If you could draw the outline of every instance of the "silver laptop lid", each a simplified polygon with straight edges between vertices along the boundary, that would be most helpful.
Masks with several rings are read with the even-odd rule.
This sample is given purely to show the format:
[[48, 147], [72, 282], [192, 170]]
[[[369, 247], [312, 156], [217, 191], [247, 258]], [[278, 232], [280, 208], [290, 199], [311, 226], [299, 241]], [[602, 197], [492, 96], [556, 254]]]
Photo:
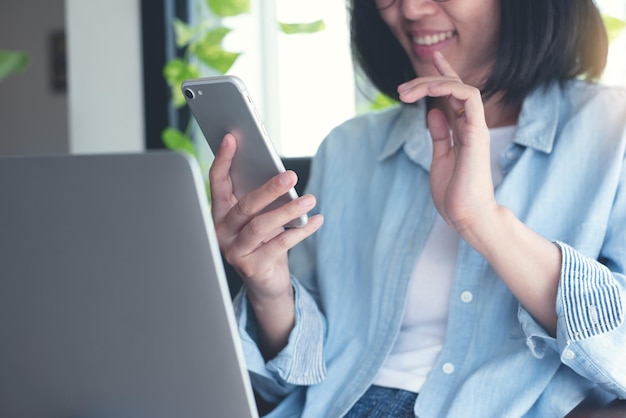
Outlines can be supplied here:
[[239, 341], [223, 267], [208, 209], [203, 181], [194, 160], [171, 151], [139, 154], [0, 158], [0, 417], [179, 417], [257, 417], [257, 413]]

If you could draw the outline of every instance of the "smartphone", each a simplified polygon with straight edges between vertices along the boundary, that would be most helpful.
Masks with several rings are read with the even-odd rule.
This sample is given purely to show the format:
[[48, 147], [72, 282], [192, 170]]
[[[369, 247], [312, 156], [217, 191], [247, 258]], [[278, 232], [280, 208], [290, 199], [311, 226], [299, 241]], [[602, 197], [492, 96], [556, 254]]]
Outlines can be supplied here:
[[[185, 80], [181, 88], [190, 110], [213, 153], [216, 153], [226, 133], [232, 133], [236, 139], [237, 147], [230, 171], [235, 196], [239, 198], [262, 185], [272, 177], [286, 170], [274, 147], [250, 96], [242, 80], [235, 76], [226, 75]], [[264, 210], [268, 211], [277, 208], [298, 197], [297, 192], [292, 188], [289, 192], [279, 198]], [[307, 216], [305, 215], [289, 222], [285, 227], [303, 227], [307, 222]]]

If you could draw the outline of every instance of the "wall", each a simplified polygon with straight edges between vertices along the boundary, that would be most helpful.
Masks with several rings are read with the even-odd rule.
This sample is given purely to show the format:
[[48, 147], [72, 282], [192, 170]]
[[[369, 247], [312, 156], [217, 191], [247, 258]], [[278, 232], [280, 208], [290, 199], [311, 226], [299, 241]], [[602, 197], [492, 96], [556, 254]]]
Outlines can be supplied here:
[[66, 0], [66, 16], [68, 40], [68, 57], [70, 84], [69, 100], [70, 122], [70, 141], [69, 152], [74, 153], [125, 152], [143, 151], [145, 142], [143, 105], [140, 0]]
[[66, 152], [68, 148], [68, 136], [67, 95], [53, 92], [50, 83], [51, 72], [50, 55], [50, 36], [53, 31], [62, 30], [65, 24], [63, 0], [2, 0], [0, 7], [0, 48], [7, 50], [26, 50], [31, 56], [31, 64], [25, 72], [0, 81], [0, 155], [17, 155]]
[[[141, 50], [140, 0], [0, 0], [0, 49], [23, 50], [31, 55], [31, 65], [23, 74], [12, 76], [0, 82], [0, 155], [14, 155], [60, 153], [130, 152], [144, 150], [144, 125]], [[51, 69], [50, 50], [50, 36], [52, 32], [65, 29], [67, 38], [68, 93], [54, 93], [50, 86]]]

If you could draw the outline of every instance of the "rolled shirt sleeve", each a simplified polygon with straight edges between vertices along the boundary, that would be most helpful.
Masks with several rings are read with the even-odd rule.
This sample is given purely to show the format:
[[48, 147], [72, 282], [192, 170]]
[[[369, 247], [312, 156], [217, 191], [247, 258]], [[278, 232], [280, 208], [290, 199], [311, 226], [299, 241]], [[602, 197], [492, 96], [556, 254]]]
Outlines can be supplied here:
[[621, 398], [626, 398], [626, 326], [624, 322], [624, 300], [626, 300], [624, 275], [611, 272], [608, 268], [597, 261], [583, 255], [564, 243], [554, 242], [562, 251], [562, 266], [556, 305], [556, 310], [558, 318], [556, 339], [549, 336], [541, 326], [521, 307], [519, 317], [527, 339], [527, 343], [533, 355], [541, 359], [549, 347], [559, 353], [561, 361], [579, 374], [609, 390]]
[[251, 307], [246, 296], [246, 290], [245, 285], [234, 300], [236, 316], [246, 362], [255, 388], [260, 395], [269, 401], [277, 401], [293, 390], [295, 386], [310, 385], [321, 382], [325, 378], [326, 370], [323, 353], [324, 338], [326, 325], [324, 317], [318, 308], [314, 300], [295, 278], [291, 277], [295, 295], [295, 325], [289, 337], [287, 345], [271, 361], [265, 362], [257, 344], [256, 331], [256, 321]]

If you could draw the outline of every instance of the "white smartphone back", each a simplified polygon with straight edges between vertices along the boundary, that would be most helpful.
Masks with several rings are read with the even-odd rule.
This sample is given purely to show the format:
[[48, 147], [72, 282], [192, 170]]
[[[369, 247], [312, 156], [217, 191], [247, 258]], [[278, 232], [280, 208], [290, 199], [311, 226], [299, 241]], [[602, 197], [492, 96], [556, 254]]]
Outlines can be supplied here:
[[[237, 149], [230, 171], [233, 184], [233, 192], [239, 198], [262, 185], [272, 177], [286, 170], [273, 145], [250, 96], [242, 80], [235, 76], [225, 75], [187, 80], [182, 85], [182, 90], [190, 109], [213, 153], [216, 153], [225, 134], [230, 132], [236, 137]], [[265, 209], [268, 211], [276, 208], [298, 197], [295, 188], [286, 193]], [[307, 219], [306, 215], [287, 223], [287, 227], [299, 227], [306, 225]]]

